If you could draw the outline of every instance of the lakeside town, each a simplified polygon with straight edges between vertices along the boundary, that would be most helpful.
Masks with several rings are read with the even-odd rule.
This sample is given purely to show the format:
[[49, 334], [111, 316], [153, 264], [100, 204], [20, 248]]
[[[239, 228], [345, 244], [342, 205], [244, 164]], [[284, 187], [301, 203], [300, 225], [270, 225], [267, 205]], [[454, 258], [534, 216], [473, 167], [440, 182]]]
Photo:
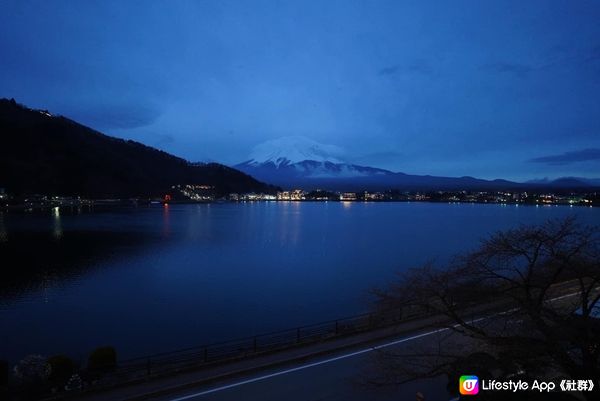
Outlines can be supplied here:
[[28, 211], [58, 207], [105, 206], [134, 206], [150, 204], [229, 202], [422, 202], [503, 204], [544, 205], [595, 206], [600, 204], [600, 192], [571, 192], [567, 193], [516, 191], [401, 191], [397, 190], [341, 192], [321, 190], [308, 191], [300, 189], [270, 193], [232, 193], [222, 196], [218, 194], [213, 186], [188, 184], [172, 186], [172, 191], [160, 197], [148, 198], [120, 198], [90, 199], [76, 196], [32, 195], [26, 197], [12, 195], [0, 187], [0, 209]]

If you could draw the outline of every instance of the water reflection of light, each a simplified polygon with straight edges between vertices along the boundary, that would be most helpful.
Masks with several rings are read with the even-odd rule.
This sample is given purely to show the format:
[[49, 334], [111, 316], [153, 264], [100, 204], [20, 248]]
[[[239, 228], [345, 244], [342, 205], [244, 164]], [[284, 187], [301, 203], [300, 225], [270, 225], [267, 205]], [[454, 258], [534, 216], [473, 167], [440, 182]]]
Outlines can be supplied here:
[[4, 242], [8, 241], [8, 235], [4, 222], [4, 213], [0, 213], [0, 242]]
[[213, 225], [214, 219], [211, 215], [213, 211], [210, 203], [196, 204], [196, 212], [193, 216], [191, 212], [186, 220], [188, 224], [187, 228], [190, 238], [209, 238], [214, 231]]
[[170, 234], [170, 207], [168, 203], [164, 203], [163, 208], [163, 235], [167, 238]]
[[62, 222], [61, 221], [60, 209], [59, 207], [55, 207], [54, 209], [53, 207], [53, 219], [54, 223], [53, 228], [53, 235], [55, 239], [59, 239], [62, 238], [63, 234]]
[[56, 277], [49, 271], [45, 271], [42, 277], [41, 285], [43, 293], [43, 303], [49, 303], [51, 295], [51, 290], [58, 285], [58, 281]]
[[348, 201], [342, 201], [342, 204], [344, 209], [348, 209], [352, 206], [352, 202]]
[[301, 225], [302, 221], [301, 216], [301, 202], [287, 201], [285, 202], [278, 202], [278, 206], [280, 204], [284, 205], [284, 210], [279, 221], [279, 242], [283, 245], [290, 244], [296, 246], [298, 243], [300, 237]]

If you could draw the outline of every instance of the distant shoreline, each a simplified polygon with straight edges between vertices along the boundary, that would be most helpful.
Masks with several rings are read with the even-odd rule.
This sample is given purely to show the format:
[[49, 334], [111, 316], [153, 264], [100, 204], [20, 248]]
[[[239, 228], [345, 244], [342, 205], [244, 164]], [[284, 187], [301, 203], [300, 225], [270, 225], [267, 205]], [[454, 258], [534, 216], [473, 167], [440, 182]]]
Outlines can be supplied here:
[[313, 199], [291, 200], [279, 200], [275, 199], [267, 200], [262, 199], [250, 200], [235, 200], [221, 199], [206, 201], [182, 200], [177, 200], [165, 202], [161, 201], [136, 200], [126, 199], [121, 200], [113, 199], [107, 200], [99, 199], [97, 200], [83, 200], [79, 203], [73, 203], [65, 204], [50, 202], [46, 204], [12, 204], [0, 206], [0, 212], [34, 212], [49, 211], [54, 209], [67, 210], [93, 211], [95, 209], [107, 210], [108, 209], [133, 209], [141, 207], [180, 205], [222, 204], [253, 203], [354, 203], [418, 203], [441, 204], [468, 204], [530, 206], [538, 207], [545, 206], [593, 207], [597, 205], [590, 202], [537, 202], [495, 201], [433, 200], [397, 199], [377, 200], [369, 199], [343, 200], [335, 199], [321, 200]]

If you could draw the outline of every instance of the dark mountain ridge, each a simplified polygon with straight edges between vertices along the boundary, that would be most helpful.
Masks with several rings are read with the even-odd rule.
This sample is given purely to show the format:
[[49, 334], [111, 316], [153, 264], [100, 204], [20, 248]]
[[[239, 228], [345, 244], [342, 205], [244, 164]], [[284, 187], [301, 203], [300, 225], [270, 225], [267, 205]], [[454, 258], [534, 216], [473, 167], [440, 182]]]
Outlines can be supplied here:
[[7, 99], [0, 99], [0, 188], [17, 195], [34, 194], [85, 196], [98, 198], [107, 197], [146, 197], [160, 196], [171, 191], [171, 186], [179, 184], [213, 185], [217, 193], [221, 195], [233, 192], [272, 192], [276, 189], [232, 168], [215, 163], [193, 164], [183, 159], [137, 142], [108, 136], [62, 116], [54, 116], [45, 110], [34, 110]]

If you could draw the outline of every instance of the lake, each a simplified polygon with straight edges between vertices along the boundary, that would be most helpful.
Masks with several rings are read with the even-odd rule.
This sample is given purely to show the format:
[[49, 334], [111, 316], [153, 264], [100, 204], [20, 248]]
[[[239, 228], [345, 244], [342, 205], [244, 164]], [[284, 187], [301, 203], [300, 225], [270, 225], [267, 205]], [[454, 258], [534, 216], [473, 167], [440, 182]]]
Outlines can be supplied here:
[[32, 353], [48, 355], [63, 353], [82, 360], [97, 346], [110, 345], [116, 347], [121, 359], [247, 336], [339, 318], [367, 311], [371, 301], [369, 291], [394, 279], [399, 271], [433, 260], [439, 263], [447, 262], [455, 253], [475, 248], [479, 239], [497, 230], [543, 222], [548, 219], [575, 216], [582, 222], [600, 224], [600, 208], [557, 206], [541, 207], [491, 204], [291, 202], [271, 202], [156, 206], [116, 210], [72, 212], [54, 210], [44, 213], [0, 213], [0, 358], [14, 361]]

